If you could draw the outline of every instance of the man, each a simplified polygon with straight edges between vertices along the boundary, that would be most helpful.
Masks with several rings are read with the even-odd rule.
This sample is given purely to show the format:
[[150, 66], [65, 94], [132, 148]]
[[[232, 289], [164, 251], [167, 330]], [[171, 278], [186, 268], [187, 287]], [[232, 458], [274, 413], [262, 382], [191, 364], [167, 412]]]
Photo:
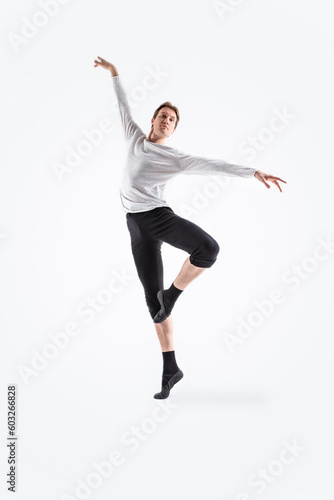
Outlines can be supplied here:
[[[128, 158], [123, 170], [120, 191], [121, 202], [126, 213], [126, 220], [131, 239], [131, 247], [138, 275], [144, 289], [146, 302], [158, 336], [163, 356], [162, 390], [153, 397], [157, 399], [164, 399], [168, 397], [171, 389], [184, 375], [176, 363], [173, 339], [173, 328], [171, 312], [177, 299], [187, 286], [206, 269], [213, 265], [219, 252], [219, 245], [212, 237], [197, 225], [175, 214], [163, 197], [165, 185], [178, 174], [213, 174], [256, 178], [270, 189], [268, 181], [273, 183], [282, 191], [278, 181], [287, 182], [279, 178], [256, 169], [227, 163], [221, 160], [188, 155], [165, 144], [167, 138], [174, 133], [180, 119], [179, 110], [168, 101], [158, 107], [151, 120], [151, 128], [148, 138], [133, 119], [129, 107], [128, 101], [115, 66], [99, 56], [93, 67], [99, 66], [110, 71], [118, 101], [121, 119], [128, 146]], [[177, 277], [168, 289], [163, 289], [163, 266], [161, 256], [161, 246], [164, 241], [189, 253]]]

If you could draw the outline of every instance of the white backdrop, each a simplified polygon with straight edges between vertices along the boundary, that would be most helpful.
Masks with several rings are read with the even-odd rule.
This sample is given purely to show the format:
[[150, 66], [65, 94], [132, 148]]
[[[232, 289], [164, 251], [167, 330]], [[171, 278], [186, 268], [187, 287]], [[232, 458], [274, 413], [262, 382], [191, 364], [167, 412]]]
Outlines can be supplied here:
[[[11, 498], [7, 415], [7, 386], [16, 386], [15, 498], [22, 500], [84, 499], [151, 500], [156, 499], [267, 500], [330, 498], [333, 494], [333, 389], [333, 273], [334, 265], [332, 125], [333, 111], [333, 38], [331, 1], [274, 0], [130, 1], [24, 0], [1, 3], [2, 42], [0, 247], [1, 277], [1, 498]], [[187, 287], [173, 310], [176, 357], [185, 375], [164, 404], [151, 397], [160, 389], [162, 362], [160, 348], [132, 258], [129, 235], [119, 196], [120, 171], [127, 155], [110, 73], [93, 65], [98, 55], [115, 64], [129, 97], [134, 118], [148, 134], [153, 110], [167, 99], [179, 106], [181, 119], [177, 130], [167, 143], [184, 151], [254, 167], [283, 178], [282, 193], [272, 184], [270, 190], [255, 179], [202, 176], [179, 176], [166, 189], [166, 198], [174, 211], [201, 226], [219, 242], [221, 250], [216, 264]], [[165, 243], [163, 247], [165, 287], [170, 286], [187, 255]]]

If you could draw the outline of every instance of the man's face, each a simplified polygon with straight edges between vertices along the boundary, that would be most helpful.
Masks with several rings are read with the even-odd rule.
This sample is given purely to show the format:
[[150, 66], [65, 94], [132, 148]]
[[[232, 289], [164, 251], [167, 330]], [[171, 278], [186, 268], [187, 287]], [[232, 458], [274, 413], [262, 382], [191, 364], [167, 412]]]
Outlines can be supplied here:
[[153, 117], [151, 121], [153, 126], [153, 130], [156, 135], [167, 138], [175, 131], [176, 118], [176, 114], [171, 108], [165, 107], [160, 109], [155, 119]]

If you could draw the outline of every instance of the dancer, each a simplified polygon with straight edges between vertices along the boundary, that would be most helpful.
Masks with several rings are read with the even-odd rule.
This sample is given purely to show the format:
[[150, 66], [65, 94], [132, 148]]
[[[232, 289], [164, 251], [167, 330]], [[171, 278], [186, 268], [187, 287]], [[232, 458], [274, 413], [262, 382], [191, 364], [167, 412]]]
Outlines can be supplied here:
[[[133, 119], [129, 107], [128, 101], [115, 66], [99, 56], [93, 67], [99, 66], [110, 71], [118, 102], [121, 119], [128, 148], [127, 161], [123, 168], [120, 190], [120, 197], [126, 216], [127, 226], [130, 234], [131, 246], [137, 272], [144, 289], [145, 298], [149, 312], [153, 320], [163, 355], [163, 367], [161, 391], [153, 396], [157, 399], [164, 399], [168, 397], [173, 386], [182, 379], [183, 373], [176, 362], [173, 338], [173, 326], [171, 313], [178, 298], [188, 285], [206, 269], [210, 268], [215, 262], [220, 249], [215, 239], [194, 223], [175, 214], [164, 198], [164, 188], [171, 179], [180, 174], [224, 175], [250, 178], [254, 177], [270, 189], [268, 182], [272, 182], [282, 192], [279, 182], [287, 182], [279, 178], [253, 168], [231, 164], [221, 160], [189, 155], [165, 144], [167, 138], [174, 133], [180, 120], [179, 109], [168, 101], [161, 104], [155, 111], [151, 120], [151, 130], [147, 136]], [[176, 278], [168, 289], [163, 288], [163, 265], [161, 255], [161, 246], [163, 242], [185, 251], [189, 254]]]

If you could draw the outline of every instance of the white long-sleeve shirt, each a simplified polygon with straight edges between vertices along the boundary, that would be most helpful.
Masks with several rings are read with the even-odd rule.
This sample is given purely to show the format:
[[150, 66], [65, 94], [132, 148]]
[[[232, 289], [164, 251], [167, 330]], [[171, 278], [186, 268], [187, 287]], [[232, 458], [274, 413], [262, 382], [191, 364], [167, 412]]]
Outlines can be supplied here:
[[127, 97], [118, 75], [112, 79], [118, 102], [122, 124], [128, 148], [128, 154], [126, 162], [123, 168], [120, 187], [120, 195], [122, 204], [125, 211], [134, 213], [147, 211], [158, 207], [169, 206], [164, 197], [164, 191], [167, 184], [176, 176], [180, 174], [237, 176], [244, 177], [253, 177], [256, 169], [228, 163], [222, 160], [190, 155], [170, 146], [149, 141], [144, 133], [134, 120], [131, 114]]

